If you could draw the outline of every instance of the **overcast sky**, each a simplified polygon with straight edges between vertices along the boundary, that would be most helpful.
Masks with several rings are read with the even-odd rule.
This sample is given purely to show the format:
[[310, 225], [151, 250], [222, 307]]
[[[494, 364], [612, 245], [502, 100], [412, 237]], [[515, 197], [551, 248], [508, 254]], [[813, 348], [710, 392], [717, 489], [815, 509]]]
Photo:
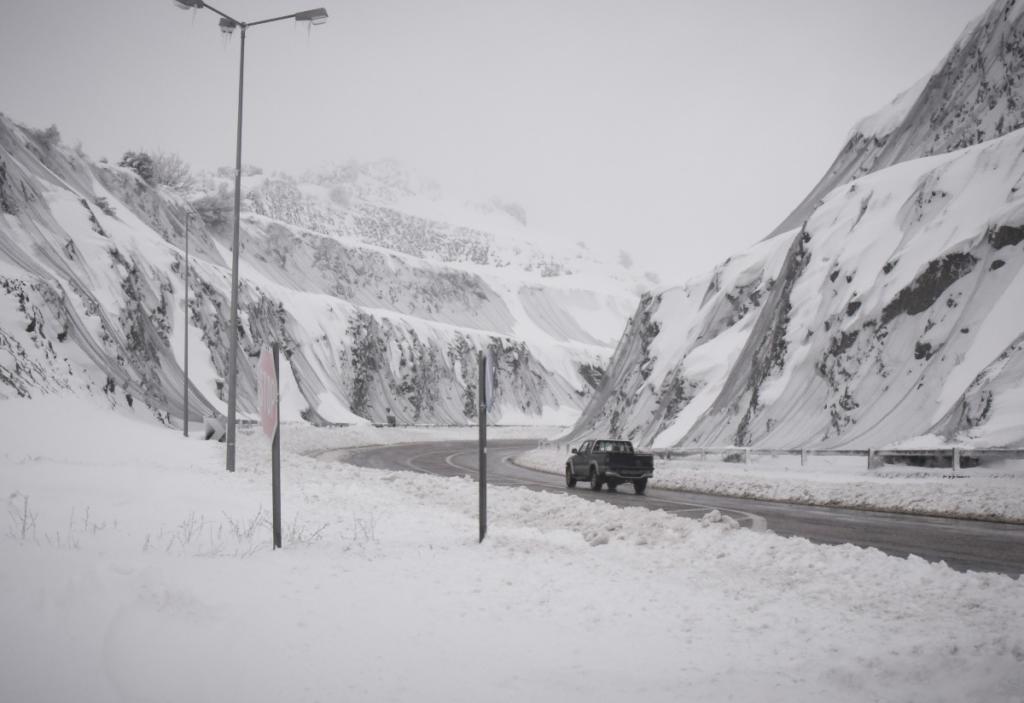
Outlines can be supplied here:
[[[664, 280], [683, 280], [763, 237], [797, 204], [830, 164], [856, 119], [879, 108], [936, 66], [969, 21], [983, 11], [987, 0], [314, 0], [219, 0], [214, 6], [248, 22], [324, 4], [331, 21], [311, 30], [289, 21], [252, 28], [247, 36], [244, 162], [295, 172], [331, 161], [395, 157], [456, 193], [518, 201], [532, 222], [553, 235], [629, 250], [639, 265], [659, 271]], [[168, 0], [4, 0], [0, 35], [0, 111], [30, 126], [58, 125], [66, 142], [81, 141], [88, 154], [115, 160], [130, 147], [178, 153], [198, 169], [233, 164], [239, 39], [223, 40], [211, 11], [182, 11]]]

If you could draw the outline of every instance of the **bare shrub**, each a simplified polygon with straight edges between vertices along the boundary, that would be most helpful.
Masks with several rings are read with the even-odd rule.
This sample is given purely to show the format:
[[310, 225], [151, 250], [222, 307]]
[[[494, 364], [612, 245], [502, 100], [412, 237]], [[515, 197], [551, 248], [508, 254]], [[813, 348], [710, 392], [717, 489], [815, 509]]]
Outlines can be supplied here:
[[191, 202], [192, 207], [207, 226], [213, 228], [223, 226], [230, 222], [234, 206], [233, 193], [222, 183], [215, 192], [205, 195]]
[[239, 541], [251, 541], [260, 527], [268, 526], [269, 520], [260, 505], [255, 515], [248, 519], [236, 520], [225, 513], [224, 516], [233, 533]]
[[152, 157], [153, 173], [153, 181], [157, 184], [166, 186], [178, 192], [187, 192], [194, 186], [195, 180], [187, 163], [177, 154], [163, 153], [159, 152]]
[[29, 538], [36, 540], [36, 528], [38, 513], [31, 510], [29, 506], [30, 500], [28, 495], [15, 492], [8, 498], [8, 513], [10, 520], [9, 535], [23, 542]]
[[[76, 525], [75, 516], [75, 510], [73, 507], [70, 512], [67, 528], [63, 535], [60, 530], [56, 530], [54, 534], [47, 533], [44, 535], [49, 546], [59, 549], [77, 550], [80, 549], [80, 536], [78, 533], [79, 529]], [[87, 511], [84, 525], [88, 526], [88, 508]]]
[[325, 530], [329, 527], [329, 523], [323, 523], [315, 527], [299, 523], [299, 516], [296, 514], [290, 524], [287, 525], [285, 531], [285, 543], [289, 545], [307, 544], [311, 544], [319, 541], [323, 538]]
[[377, 522], [377, 514], [371, 513], [366, 517], [353, 517], [352, 543], [359, 545], [363, 545], [377, 543], [378, 539], [376, 532]]

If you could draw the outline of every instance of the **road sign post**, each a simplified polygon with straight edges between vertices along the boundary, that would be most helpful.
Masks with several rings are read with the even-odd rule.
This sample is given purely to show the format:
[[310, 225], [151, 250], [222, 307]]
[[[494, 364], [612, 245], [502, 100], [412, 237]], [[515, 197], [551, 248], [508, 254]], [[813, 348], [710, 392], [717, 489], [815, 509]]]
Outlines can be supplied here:
[[274, 550], [282, 547], [281, 493], [280, 472], [280, 413], [279, 390], [279, 344], [275, 342], [270, 350], [264, 349], [261, 353], [258, 366], [260, 418], [263, 432], [272, 442], [272, 501], [273, 523], [273, 540]]
[[478, 388], [479, 401], [478, 405], [479, 427], [479, 543], [483, 541], [486, 534], [487, 524], [487, 481], [486, 477], [487, 465], [487, 452], [486, 448], [487, 438], [487, 357], [485, 351], [479, 351], [478, 356], [479, 377]]

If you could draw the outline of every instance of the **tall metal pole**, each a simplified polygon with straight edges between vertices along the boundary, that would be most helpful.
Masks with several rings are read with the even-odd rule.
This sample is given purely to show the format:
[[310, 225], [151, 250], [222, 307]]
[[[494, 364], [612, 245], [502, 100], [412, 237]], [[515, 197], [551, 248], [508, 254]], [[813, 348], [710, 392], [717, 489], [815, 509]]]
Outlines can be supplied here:
[[228, 403], [226, 468], [231, 473], [235, 468], [235, 433], [237, 394], [238, 318], [240, 223], [243, 104], [245, 42], [247, 27], [290, 19], [318, 24], [326, 22], [328, 15], [324, 8], [316, 8], [248, 23], [238, 21], [203, 0], [175, 0], [175, 4], [182, 9], [208, 9], [221, 17], [220, 24], [221, 32], [231, 34], [237, 26], [240, 30], [240, 54], [236, 146], [234, 214], [233, 223], [231, 301], [229, 340], [228, 379]]
[[478, 412], [479, 422], [479, 543], [484, 540], [487, 528], [487, 452], [486, 448], [487, 436], [486, 430], [487, 424], [487, 410], [486, 385], [487, 375], [486, 362], [487, 356], [482, 350], [478, 355], [479, 379], [479, 408]]
[[275, 550], [282, 547], [281, 483], [280, 450], [280, 374], [279, 370], [280, 346], [279, 342], [274, 342], [272, 346], [275, 378], [275, 406], [276, 424], [274, 437], [272, 443], [272, 482], [273, 542]]
[[231, 307], [230, 315], [228, 373], [228, 402], [226, 467], [229, 472], [235, 471], [236, 384], [238, 345], [237, 331], [238, 323], [239, 253], [239, 241], [241, 188], [242, 131], [244, 68], [246, 24], [240, 23], [240, 57], [236, 149], [234, 209], [232, 251]]
[[183, 432], [186, 439], [189, 435], [189, 346], [188, 341], [189, 311], [189, 224], [191, 213], [186, 210], [185, 227], [185, 258], [184, 281], [185, 320], [184, 343], [184, 390], [183, 395], [184, 401]]

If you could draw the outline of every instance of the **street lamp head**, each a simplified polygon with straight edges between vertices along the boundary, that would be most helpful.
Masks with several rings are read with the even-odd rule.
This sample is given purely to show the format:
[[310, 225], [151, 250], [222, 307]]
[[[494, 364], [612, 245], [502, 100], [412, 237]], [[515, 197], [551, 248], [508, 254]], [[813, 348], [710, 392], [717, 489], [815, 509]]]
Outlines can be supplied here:
[[173, 0], [176, 6], [182, 9], [188, 10], [189, 9], [201, 9], [205, 7], [203, 0]]
[[220, 30], [225, 36], [230, 36], [238, 25], [238, 23], [233, 20], [223, 17], [219, 21]]
[[326, 10], [323, 7], [309, 10], [296, 13], [295, 18], [297, 22], [307, 21], [314, 25], [319, 25], [323, 24], [327, 21], [328, 17]]

